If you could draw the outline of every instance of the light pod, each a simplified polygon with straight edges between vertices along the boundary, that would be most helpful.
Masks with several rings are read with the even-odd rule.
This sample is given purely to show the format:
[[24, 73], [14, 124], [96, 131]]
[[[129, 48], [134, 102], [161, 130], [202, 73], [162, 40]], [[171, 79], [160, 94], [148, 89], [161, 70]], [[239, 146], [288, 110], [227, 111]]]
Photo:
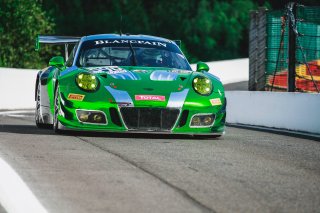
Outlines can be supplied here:
[[96, 76], [89, 73], [81, 73], [76, 76], [76, 82], [78, 86], [79, 87], [84, 90], [89, 91], [94, 91], [98, 88], [99, 82]]
[[202, 95], [210, 95], [212, 92], [213, 88], [211, 80], [209, 78], [202, 76], [198, 76], [193, 79], [192, 84], [193, 87], [196, 92]]

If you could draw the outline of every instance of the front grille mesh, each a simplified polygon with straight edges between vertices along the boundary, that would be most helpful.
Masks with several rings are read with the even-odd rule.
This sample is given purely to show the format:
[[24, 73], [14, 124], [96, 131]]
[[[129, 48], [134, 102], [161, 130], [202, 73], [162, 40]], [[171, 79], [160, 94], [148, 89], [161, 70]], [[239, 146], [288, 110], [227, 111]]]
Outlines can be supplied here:
[[178, 127], [183, 127], [186, 123], [188, 118], [189, 112], [189, 110], [183, 110], [181, 117], [179, 122]]
[[120, 110], [123, 119], [128, 129], [135, 130], [143, 130], [164, 131], [168, 131], [172, 129], [178, 117], [179, 113], [179, 109], [169, 108], [144, 108], [126, 107], [122, 107]]
[[121, 127], [122, 125], [119, 114], [116, 108], [112, 107], [109, 109], [109, 111], [111, 119], [112, 122], [118, 126]]

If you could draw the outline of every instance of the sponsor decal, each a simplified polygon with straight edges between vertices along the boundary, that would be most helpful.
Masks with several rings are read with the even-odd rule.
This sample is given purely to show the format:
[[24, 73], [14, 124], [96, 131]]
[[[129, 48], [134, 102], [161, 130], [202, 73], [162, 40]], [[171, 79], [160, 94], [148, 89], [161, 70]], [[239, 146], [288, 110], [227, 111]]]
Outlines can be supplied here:
[[163, 42], [156, 41], [138, 40], [130, 40], [119, 39], [115, 40], [98, 40], [94, 41], [95, 43], [95, 45], [108, 44], [130, 44], [128, 43], [134, 44], [138, 44], [154, 46], [165, 47], [167, 46], [167, 44]]
[[108, 72], [110, 74], [114, 74], [125, 73], [128, 71], [119, 67], [109, 67]]
[[85, 96], [86, 95], [76, 94], [70, 93], [68, 96], [68, 100], [70, 100], [83, 101], [83, 100]]
[[214, 99], [210, 99], [210, 102], [212, 106], [215, 106], [222, 105], [222, 103], [220, 99], [221, 98], [216, 98]]
[[182, 74], [188, 74], [192, 72], [193, 71], [186, 70], [182, 70], [174, 69], [172, 70], [168, 70], [168, 72]]
[[97, 67], [87, 68], [87, 69], [96, 74], [99, 73], [104, 73], [106, 72], [108, 74], [112, 74], [110, 75], [114, 74], [125, 73], [128, 71], [124, 69], [117, 66], [108, 66], [106, 67]]
[[134, 73], [130, 71], [117, 66], [105, 66], [103, 67], [94, 67], [88, 68], [86, 69], [90, 71], [94, 74], [102, 74], [102, 73], [111, 75], [112, 77], [116, 79], [131, 80], [140, 80], [140, 77]]
[[133, 70], [133, 72], [140, 73], [148, 73], [150, 71], [146, 70]]
[[135, 100], [140, 101], [160, 101], [164, 102], [165, 100], [165, 96], [153, 95], [135, 95]]

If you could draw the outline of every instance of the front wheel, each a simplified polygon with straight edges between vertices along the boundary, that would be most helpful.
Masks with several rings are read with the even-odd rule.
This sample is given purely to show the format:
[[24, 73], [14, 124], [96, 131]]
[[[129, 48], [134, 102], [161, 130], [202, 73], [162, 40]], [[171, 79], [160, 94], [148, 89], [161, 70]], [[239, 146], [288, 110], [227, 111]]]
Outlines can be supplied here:
[[59, 90], [58, 86], [56, 86], [54, 98], [54, 108], [53, 125], [53, 129], [55, 133], [61, 133], [61, 130], [59, 128], [59, 122], [58, 118], [60, 107], [60, 103]]
[[51, 125], [50, 124], [46, 124], [41, 122], [41, 106], [40, 102], [41, 104], [40, 97], [40, 84], [37, 85], [36, 98], [36, 102], [35, 117], [35, 121], [36, 125], [38, 128], [42, 128], [47, 129], [51, 127]]

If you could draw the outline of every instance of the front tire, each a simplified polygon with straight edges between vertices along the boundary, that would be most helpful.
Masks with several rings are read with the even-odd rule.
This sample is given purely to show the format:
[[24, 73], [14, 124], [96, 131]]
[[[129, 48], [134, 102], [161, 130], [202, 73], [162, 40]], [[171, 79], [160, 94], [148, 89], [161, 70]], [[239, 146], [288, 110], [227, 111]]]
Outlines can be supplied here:
[[60, 108], [60, 104], [59, 91], [58, 85], [57, 85], [55, 90], [54, 101], [54, 108], [53, 125], [53, 129], [55, 133], [61, 133], [61, 130], [59, 128], [59, 122], [58, 117]]
[[41, 115], [40, 110], [41, 106], [40, 95], [40, 85], [38, 82], [37, 86], [36, 97], [36, 101], [35, 118], [35, 122], [37, 127], [39, 128], [46, 129], [51, 128], [51, 125], [50, 124], [46, 124], [41, 122]]

